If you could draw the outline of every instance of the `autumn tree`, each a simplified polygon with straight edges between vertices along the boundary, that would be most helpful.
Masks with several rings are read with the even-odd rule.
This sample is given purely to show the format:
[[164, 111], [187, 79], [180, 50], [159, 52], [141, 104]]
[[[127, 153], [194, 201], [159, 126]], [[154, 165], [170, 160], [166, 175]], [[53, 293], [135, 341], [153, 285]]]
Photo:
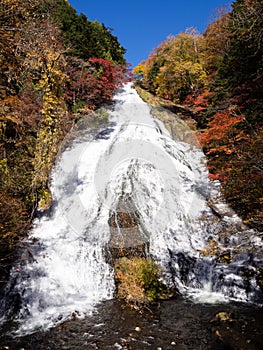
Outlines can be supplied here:
[[209, 24], [204, 33], [204, 49], [205, 47], [204, 61], [205, 67], [208, 72], [211, 73], [217, 72], [220, 64], [223, 58], [223, 56], [226, 52], [228, 48], [229, 42], [227, 27], [228, 20], [229, 14], [225, 8], [221, 8], [217, 13], [217, 18], [213, 22]]
[[158, 46], [145, 62], [143, 64], [143, 83], [150, 91], [154, 92], [159, 96], [176, 102], [183, 101], [188, 94], [194, 94], [205, 85], [206, 79], [206, 73], [203, 66], [203, 37], [197, 33], [194, 29], [189, 29], [186, 33], [181, 33], [177, 36], [169, 36], [166, 41], [162, 42]]
[[117, 88], [121, 86], [122, 83], [126, 81], [125, 70], [119, 65], [112, 63], [111, 61], [100, 58], [92, 58], [86, 61], [72, 57], [67, 61], [70, 63], [67, 67], [67, 78], [64, 95], [67, 102], [73, 113], [76, 113], [79, 109], [86, 110], [92, 110], [102, 103], [108, 103], [112, 100], [113, 94]]
[[133, 77], [137, 82], [142, 80], [145, 74], [145, 61], [140, 62], [137, 66], [136, 65], [132, 71]]

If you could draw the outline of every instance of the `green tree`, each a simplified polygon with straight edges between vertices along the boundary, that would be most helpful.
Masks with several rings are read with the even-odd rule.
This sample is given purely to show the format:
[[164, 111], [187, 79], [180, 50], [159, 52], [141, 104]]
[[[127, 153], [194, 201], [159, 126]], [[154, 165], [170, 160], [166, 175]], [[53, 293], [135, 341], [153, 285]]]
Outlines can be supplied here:
[[76, 56], [85, 60], [94, 57], [107, 59], [122, 65], [123, 67], [126, 62], [124, 56], [126, 50], [119, 44], [117, 37], [113, 35], [111, 29], [96, 21], [89, 21], [85, 14], [81, 13], [79, 16], [75, 9], [69, 5], [68, 1], [62, 0], [47, 0], [42, 6], [41, 12], [48, 12], [51, 20], [61, 29], [64, 47], [67, 48], [68, 54]]

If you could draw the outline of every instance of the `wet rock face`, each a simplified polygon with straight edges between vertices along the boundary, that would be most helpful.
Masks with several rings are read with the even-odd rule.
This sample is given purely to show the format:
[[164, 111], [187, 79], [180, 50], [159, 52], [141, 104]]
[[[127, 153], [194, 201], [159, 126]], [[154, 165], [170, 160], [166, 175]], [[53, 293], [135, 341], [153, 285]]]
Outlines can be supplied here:
[[140, 244], [142, 245], [138, 245], [135, 247], [115, 247], [111, 246], [109, 249], [110, 251], [110, 255], [108, 259], [108, 262], [114, 264], [114, 263], [117, 259], [125, 257], [129, 259], [134, 258], [132, 257], [146, 258], [148, 254], [147, 253], [149, 248], [147, 244], [145, 243]]
[[148, 254], [149, 246], [149, 242], [140, 225], [139, 218], [139, 214], [134, 210], [130, 210], [130, 208], [124, 208], [119, 206], [117, 209], [110, 214], [109, 218], [108, 223], [110, 227], [110, 239], [108, 247], [110, 252], [112, 262], [120, 258], [125, 257], [129, 258], [136, 257], [146, 258]]
[[130, 212], [132, 213], [126, 212], [116, 212], [118, 213], [113, 213], [110, 217], [108, 221], [109, 226], [113, 228], [115, 227], [126, 228], [136, 227], [138, 224], [138, 216], [136, 213]]
[[149, 258], [149, 242], [147, 237], [143, 231], [140, 224], [139, 215], [136, 211], [129, 208], [124, 208], [120, 206], [110, 214], [108, 222], [110, 229], [110, 239], [109, 243], [110, 263], [114, 266], [115, 274], [116, 294], [117, 298], [123, 300], [132, 307], [140, 309], [160, 299], [169, 298], [174, 296], [174, 291], [170, 290], [159, 280], [161, 276], [161, 270], [155, 261]]

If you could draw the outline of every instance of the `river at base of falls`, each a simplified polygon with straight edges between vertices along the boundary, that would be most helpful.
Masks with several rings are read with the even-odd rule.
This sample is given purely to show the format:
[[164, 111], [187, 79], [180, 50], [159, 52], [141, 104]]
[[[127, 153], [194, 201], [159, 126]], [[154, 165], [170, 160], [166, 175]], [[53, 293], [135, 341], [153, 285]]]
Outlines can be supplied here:
[[[43, 332], [37, 332], [31, 335], [17, 338], [5, 337], [0, 338], [0, 350], [83, 350], [89, 349], [110, 350], [119, 349], [142, 350], [146, 349], [161, 350], [263, 350], [263, 314], [262, 309], [242, 304], [221, 304], [212, 305], [194, 304], [185, 300], [178, 299], [176, 300], [163, 301], [142, 314], [130, 308], [115, 300], [107, 301], [99, 305], [93, 315], [81, 320], [80, 319], [70, 320], [56, 327]], [[217, 321], [217, 316], [224, 313], [230, 317], [227, 321]]]

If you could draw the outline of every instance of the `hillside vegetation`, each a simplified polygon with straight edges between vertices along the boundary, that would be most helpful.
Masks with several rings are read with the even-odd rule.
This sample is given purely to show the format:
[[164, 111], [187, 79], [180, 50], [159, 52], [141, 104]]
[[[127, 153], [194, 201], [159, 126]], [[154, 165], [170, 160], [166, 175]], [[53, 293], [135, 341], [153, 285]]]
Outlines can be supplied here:
[[95, 109], [103, 103], [110, 103], [115, 90], [126, 78], [126, 63], [124, 57], [125, 50], [108, 28], [97, 22], [90, 22], [84, 14], [78, 15], [66, 0], [3, 0], [0, 6], [0, 94], [1, 101], [0, 112], [0, 191], [1, 195], [0, 208], [0, 272], [0, 281], [4, 281], [9, 269], [9, 264], [13, 261], [14, 247], [28, 231], [37, 206], [46, 209], [52, 201], [48, 188], [49, 175], [62, 139], [75, 122], [83, 114]]
[[210, 24], [201, 36], [193, 27], [175, 36], [170, 36], [156, 47], [149, 57], [134, 68], [133, 73], [139, 85], [159, 97], [173, 102], [192, 111], [192, 115], [195, 119], [199, 130], [199, 139], [208, 158], [209, 173], [210, 179], [219, 179], [222, 183], [225, 197], [231, 205], [252, 228], [262, 231], [263, 208], [262, 178], [263, 166], [262, 162], [263, 146], [263, 97], [262, 93], [263, 81], [263, 6], [262, 0], [238, 0], [233, 2], [231, 11], [227, 12], [220, 9], [216, 20]]

